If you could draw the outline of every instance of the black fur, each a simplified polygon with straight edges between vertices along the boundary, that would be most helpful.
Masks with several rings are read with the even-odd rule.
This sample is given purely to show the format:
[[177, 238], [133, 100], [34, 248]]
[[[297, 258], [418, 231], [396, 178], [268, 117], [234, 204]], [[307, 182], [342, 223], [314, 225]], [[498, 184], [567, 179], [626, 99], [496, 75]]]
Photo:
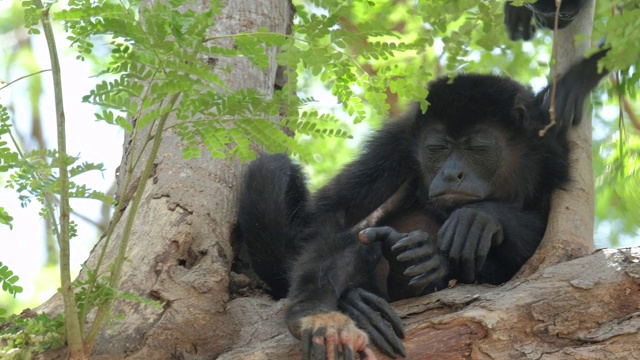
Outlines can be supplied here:
[[[588, 93], [602, 76], [593, 71], [597, 57], [577, 63], [558, 84], [558, 93], [567, 95], [565, 100], [555, 105], [559, 123], [542, 138], [537, 132], [549, 123], [547, 88], [536, 95], [517, 82], [499, 76], [470, 74], [438, 79], [429, 85], [428, 111], [424, 114], [416, 107], [401, 119], [388, 123], [365, 144], [363, 152], [328, 184], [309, 198], [300, 169], [284, 155], [263, 155], [250, 165], [245, 175], [240, 201], [238, 227], [241, 237], [248, 245], [255, 269], [268, 284], [276, 297], [288, 296], [287, 324], [298, 337], [303, 330], [324, 332], [323, 329], [301, 329], [302, 319], [341, 309], [359, 307], [361, 312], [347, 311], [352, 317], [378, 323], [371, 307], [354, 299], [371, 299], [371, 296], [354, 296], [354, 289], [360, 289], [393, 300], [424, 294], [444, 288], [449, 280], [498, 284], [508, 280], [535, 251], [545, 230], [553, 190], [562, 187], [569, 179], [567, 131]], [[369, 229], [352, 228], [382, 205], [401, 187], [405, 189], [396, 203]], [[401, 342], [388, 334], [370, 337], [388, 354], [403, 353]], [[380, 301], [367, 301], [380, 309]], [[389, 323], [396, 325], [397, 320], [387, 319]]]
[[309, 195], [300, 167], [293, 164], [285, 154], [258, 157], [249, 167], [244, 175], [243, 185], [239, 202], [238, 226], [239, 236], [247, 245], [254, 269], [270, 286], [271, 294], [277, 298], [286, 296], [289, 285], [290, 260], [298, 253], [302, 245], [306, 242], [304, 234], [311, 229], [310, 213], [307, 208]]
[[[511, 40], [530, 40], [533, 36], [537, 27], [550, 29], [554, 28], [556, 8], [555, 0], [539, 0], [520, 6], [515, 6], [511, 5], [512, 1], [505, 1], [504, 8], [505, 19], [504, 20], [505, 27]], [[564, 0], [561, 5], [558, 20], [558, 28], [562, 29], [569, 25], [584, 7], [588, 2], [588, 0]], [[530, 20], [535, 19], [535, 26]]]

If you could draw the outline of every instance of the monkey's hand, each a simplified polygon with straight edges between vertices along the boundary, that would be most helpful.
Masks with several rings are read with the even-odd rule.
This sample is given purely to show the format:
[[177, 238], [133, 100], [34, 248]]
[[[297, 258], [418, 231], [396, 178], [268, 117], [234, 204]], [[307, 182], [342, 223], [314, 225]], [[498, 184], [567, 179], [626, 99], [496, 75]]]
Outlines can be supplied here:
[[476, 272], [482, 269], [491, 247], [500, 245], [504, 239], [502, 227], [494, 217], [485, 212], [480, 211], [471, 207], [466, 207], [455, 210], [441, 228], [438, 234], [438, 244], [439, 250], [447, 254], [453, 268], [458, 270], [462, 281], [466, 283], [472, 283], [475, 279]]
[[526, 41], [531, 39], [535, 32], [535, 27], [532, 23], [533, 12], [528, 8], [524, 6], [515, 6], [511, 5], [511, 1], [505, 1], [504, 10], [504, 24], [511, 40], [516, 41], [521, 39]]
[[404, 339], [404, 332], [402, 320], [385, 300], [371, 293], [360, 288], [349, 288], [342, 296], [338, 305], [339, 309], [348, 314], [360, 328], [365, 330], [368, 334], [373, 344], [376, 345], [381, 352], [393, 358], [399, 354], [406, 358], [406, 353], [401, 340]]
[[305, 316], [300, 319], [295, 326], [289, 328], [292, 334], [300, 339], [302, 343], [302, 358], [305, 360], [338, 360], [342, 354], [344, 360], [354, 360], [357, 352], [362, 360], [376, 360], [374, 353], [368, 346], [369, 340], [367, 335], [364, 331], [360, 330], [348, 316], [340, 312], [334, 311], [323, 313]]
[[[578, 125], [582, 119], [587, 96], [610, 71], [606, 69], [598, 70], [598, 61], [606, 55], [609, 49], [603, 49], [594, 54], [590, 57], [582, 60], [578, 63], [574, 64], [558, 81], [556, 89], [554, 106], [555, 110], [556, 120], [559, 124], [557, 127], [567, 127], [571, 124]], [[542, 107], [545, 111], [551, 107], [552, 93], [552, 89], [550, 85], [544, 92]]]
[[383, 254], [390, 264], [391, 268], [402, 266], [404, 276], [411, 277], [408, 285], [418, 288], [423, 288], [427, 285], [435, 281], [441, 280], [447, 274], [446, 266], [436, 248], [434, 242], [426, 232], [420, 230], [409, 233], [400, 233], [389, 226], [363, 229], [359, 234], [359, 239], [361, 243], [368, 244], [379, 240], [382, 244]]

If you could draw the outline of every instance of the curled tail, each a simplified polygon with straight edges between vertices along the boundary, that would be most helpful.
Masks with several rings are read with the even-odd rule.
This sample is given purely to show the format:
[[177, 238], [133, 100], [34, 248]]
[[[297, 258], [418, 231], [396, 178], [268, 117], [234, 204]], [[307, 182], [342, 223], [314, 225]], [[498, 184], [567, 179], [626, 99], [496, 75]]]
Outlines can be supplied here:
[[310, 221], [307, 207], [309, 195], [301, 168], [293, 163], [286, 154], [263, 155], [250, 164], [244, 176], [239, 202], [238, 225], [239, 237], [247, 246], [254, 270], [271, 288], [273, 296], [277, 298], [285, 297], [289, 287], [289, 267], [292, 261], [297, 255], [300, 243]]

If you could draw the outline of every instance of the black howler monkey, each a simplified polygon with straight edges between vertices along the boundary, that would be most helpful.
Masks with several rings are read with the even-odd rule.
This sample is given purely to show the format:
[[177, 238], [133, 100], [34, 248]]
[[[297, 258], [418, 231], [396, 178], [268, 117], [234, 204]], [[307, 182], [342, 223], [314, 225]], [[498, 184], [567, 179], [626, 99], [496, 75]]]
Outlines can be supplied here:
[[[530, 40], [533, 36], [535, 32], [535, 26], [531, 21], [533, 17], [537, 26], [542, 28], [553, 29], [554, 27], [556, 9], [555, 0], [538, 0], [531, 3], [526, 3], [522, 6], [513, 6], [511, 1], [505, 1], [504, 8], [504, 13], [505, 17], [504, 22], [507, 31], [511, 40]], [[563, 0], [560, 7], [560, 11], [558, 17], [558, 28], [561, 29], [569, 25], [589, 0]]]
[[[446, 287], [449, 280], [456, 279], [460, 282], [500, 284], [508, 280], [535, 251], [545, 231], [552, 192], [568, 181], [568, 156], [567, 129], [581, 111], [585, 97], [603, 75], [596, 72], [597, 56], [574, 65], [558, 83], [557, 94], [567, 94], [555, 104], [559, 123], [542, 138], [537, 132], [549, 122], [548, 88], [536, 95], [514, 80], [492, 75], [463, 74], [450, 78], [441, 78], [429, 84], [428, 109], [424, 114], [416, 107], [401, 119], [388, 123], [369, 140], [362, 153], [327, 185], [309, 197], [300, 169], [285, 155], [262, 155], [247, 168], [241, 192], [238, 225], [240, 237], [248, 246], [254, 267], [271, 288], [274, 297], [290, 297], [285, 319], [290, 331], [301, 340], [304, 359], [347, 358], [374, 358], [367, 342], [372, 342], [388, 355], [404, 354], [402, 322], [386, 302], [425, 294]], [[372, 226], [361, 229], [355, 226], [399, 191], [399, 198]]]
[[[505, 19], [504, 24], [511, 40], [531, 40], [535, 31], [535, 26], [530, 22], [533, 17], [538, 27], [553, 29], [555, 20], [556, 10], [555, 0], [538, 0], [531, 3], [526, 3], [522, 6], [513, 6], [511, 1], [505, 1], [504, 8]], [[570, 78], [574, 81], [573, 85], [582, 89], [593, 89], [609, 71], [608, 68], [598, 74], [597, 61], [606, 55], [609, 49], [605, 48], [590, 56], [595, 60], [584, 64], [587, 66], [581, 68], [575, 67], [565, 77]], [[555, 109], [561, 118], [573, 118], [577, 124], [582, 118], [582, 110], [583, 94], [566, 87], [560, 88], [556, 96], [556, 102], [560, 105]], [[558, 17], [558, 28], [562, 29], [569, 25], [590, 0], [562, 0]], [[550, 101], [550, 92], [546, 92], [545, 105], [548, 109]], [[581, 106], [565, 106], [564, 103], [575, 104], [574, 96]], [[583, 76], [587, 73], [591, 76]]]

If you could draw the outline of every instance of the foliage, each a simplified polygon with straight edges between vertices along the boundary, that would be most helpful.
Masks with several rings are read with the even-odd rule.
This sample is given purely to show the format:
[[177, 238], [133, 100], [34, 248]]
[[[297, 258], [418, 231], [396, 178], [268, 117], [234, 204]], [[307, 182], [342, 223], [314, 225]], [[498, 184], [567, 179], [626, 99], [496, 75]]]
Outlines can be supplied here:
[[597, 141], [594, 150], [594, 169], [598, 199], [596, 203], [595, 213], [597, 218], [609, 220], [610, 230], [606, 232], [610, 235], [609, 241], [614, 245], [620, 245], [620, 236], [627, 234], [634, 236], [638, 233], [638, 219], [640, 219], [640, 185], [638, 181], [640, 177], [640, 142], [639, 129], [627, 129], [623, 126], [603, 141]]
[[[419, 2], [365, 1], [346, 2], [340, 1], [315, 1], [297, 3], [297, 13], [300, 18], [293, 30], [309, 55], [303, 56], [299, 66], [299, 88], [304, 91], [326, 87], [336, 99], [339, 108], [330, 109], [326, 101], [316, 105], [318, 112], [330, 111], [345, 120], [350, 131], [358, 133], [361, 140], [371, 127], [376, 128], [391, 112], [395, 117], [405, 111], [409, 102], [418, 101], [424, 110], [426, 90], [424, 85], [435, 77], [463, 68], [467, 71], [495, 72], [518, 76], [524, 81], [544, 74], [547, 66], [530, 61], [530, 55], [522, 51], [522, 43], [508, 43], [501, 25], [501, 2], [458, 1], [454, 2], [430, 1]], [[308, 168], [315, 189], [335, 174], [354, 154], [353, 148], [357, 143], [340, 139], [314, 139], [298, 134], [298, 140], [308, 148], [314, 149], [313, 161]], [[310, 62], [320, 50], [324, 53], [318, 57], [330, 59], [315, 65]], [[479, 48], [478, 43], [505, 56], [496, 56]], [[483, 25], [495, 20], [499, 26]], [[352, 126], [364, 120], [365, 125]]]
[[[594, 23], [594, 36], [603, 36], [598, 43], [611, 49], [600, 65], [609, 69], [614, 69], [610, 88], [601, 97], [609, 101], [596, 100], [596, 106], [605, 106], [612, 103], [618, 108], [616, 116], [606, 120], [598, 114], [596, 124], [600, 124], [607, 134], [594, 142], [594, 172], [596, 179], [596, 219], [606, 223], [610, 243], [615, 246], [619, 246], [623, 235], [637, 237], [640, 233], [638, 222], [640, 215], [640, 187], [638, 183], [640, 164], [640, 125], [637, 120], [639, 114], [631, 104], [638, 104], [639, 95], [637, 91], [640, 80], [640, 75], [637, 71], [640, 58], [640, 34], [632, 29], [640, 26], [640, 7], [636, 1], [597, 2], [596, 16]], [[627, 120], [633, 117], [637, 119], [629, 127]]]
[[[640, 57], [640, 47], [636, 46], [629, 46], [629, 44], [638, 44], [640, 41], [640, 33], [631, 30], [640, 26], [640, 7], [637, 1], [633, 0], [617, 1], [613, 5], [608, 2], [597, 2], [598, 10], [599, 14], [605, 13], [614, 14], [611, 16], [599, 16], [594, 19], [594, 33], [598, 36], [606, 36], [604, 39], [604, 46], [611, 49], [606, 59], [601, 65], [608, 67], [610, 69], [626, 69], [637, 64]], [[629, 85], [630, 94], [634, 94], [635, 87], [630, 85], [637, 85], [638, 76], [636, 75], [635, 79], [636, 83]]]
[[2, 286], [2, 290], [11, 294], [14, 296], [18, 293], [22, 292], [23, 288], [21, 286], [15, 285], [20, 278], [12, 272], [7, 266], [0, 262], [0, 283]]
[[[178, 121], [170, 126], [185, 143], [184, 158], [201, 156], [202, 143], [214, 157], [236, 156], [243, 160], [254, 159], [248, 138], [272, 152], [288, 151], [309, 162], [313, 153], [284, 134], [281, 129], [285, 127], [299, 134], [322, 139], [329, 137], [349, 138], [348, 134], [333, 114], [304, 108], [314, 103], [313, 98], [299, 99], [292, 88], [297, 80], [297, 72], [289, 73], [290, 83], [271, 97], [246, 89], [232, 91], [226, 88], [219, 73], [232, 70], [227, 66], [212, 72], [211, 64], [229, 64], [221, 59], [244, 58], [263, 70], [268, 64], [268, 49], [279, 46], [278, 64], [312, 74], [328, 87], [345, 113], [358, 123], [372, 116], [383, 117], [390, 111], [387, 92], [397, 93], [402, 101], [418, 101], [426, 108], [424, 83], [434, 76], [424, 69], [434, 68], [434, 55], [431, 49], [437, 39], [444, 44], [447, 57], [443, 63], [445, 70], [452, 71], [464, 64], [471, 70], [495, 70], [495, 65], [487, 69], [484, 62], [469, 61], [475, 54], [474, 45], [489, 49], [504, 48], [501, 44], [504, 37], [502, 26], [490, 25], [501, 21], [501, 5], [497, 2], [481, 2], [468, 1], [401, 4], [390, 2], [320, 2], [313, 5], [331, 8], [326, 12], [299, 5], [292, 37], [259, 29], [253, 34], [224, 34], [208, 38], [207, 29], [212, 26], [212, 15], [220, 12], [220, 3], [213, 2], [208, 12], [195, 12], [189, 9], [176, 11], [181, 2], [161, 3], [151, 9], [142, 8], [137, 16], [138, 2], [96, 2], [86, 0], [70, 2], [70, 9], [56, 13], [55, 18], [64, 22], [80, 59], [92, 53], [91, 36], [107, 36], [111, 39], [112, 51], [109, 67], [101, 73], [113, 75], [114, 80], [101, 82], [83, 101], [104, 107], [96, 118], [134, 131], [127, 118], [136, 118], [135, 127], [142, 128], [168, 109], [162, 102], [168, 94], [179, 93], [181, 97], [175, 115]], [[391, 25], [400, 21], [407, 22], [402, 31], [395, 31]], [[421, 16], [398, 18], [403, 11]], [[281, 107], [284, 102], [287, 111], [282, 115]], [[271, 120], [279, 117], [282, 121], [275, 123]]]
[[[244, 58], [263, 70], [270, 64], [267, 49], [277, 46], [294, 51], [292, 38], [260, 29], [254, 34], [231, 34], [208, 38], [207, 31], [212, 25], [213, 15], [220, 12], [221, 5], [213, 0], [208, 12], [196, 12], [190, 9], [178, 10], [183, 4], [179, 1], [157, 4], [152, 8], [140, 8], [137, 1], [115, 3], [104, 1], [85, 1], [70, 1], [70, 9], [57, 12], [56, 19], [63, 21], [78, 52], [78, 58], [82, 59], [92, 51], [91, 36], [105, 35], [111, 38], [112, 50], [109, 67], [101, 73], [111, 75], [115, 79], [101, 82], [82, 100], [103, 107], [102, 113], [96, 114], [97, 119], [121, 126], [128, 132], [136, 131], [124, 117], [135, 118], [135, 129], [142, 129], [170, 109], [164, 102], [169, 94], [180, 94], [179, 105], [173, 110], [177, 122], [169, 127], [186, 143], [183, 152], [185, 158], [201, 156], [202, 145], [215, 157], [235, 156], [246, 161], [255, 157], [248, 139], [252, 139], [273, 152], [289, 150], [302, 154], [306, 152], [280, 130], [284, 124], [315, 136], [348, 136], [335, 126], [329, 115], [316, 119], [309, 117], [284, 117], [279, 124], [270, 120], [280, 116], [282, 102], [287, 103], [295, 116], [300, 102], [288, 86], [272, 98], [248, 89], [232, 90], [227, 88], [222, 78], [225, 72], [232, 71], [228, 65], [216, 71], [210, 71], [223, 62], [219, 59]], [[293, 55], [284, 50], [278, 58], [287, 66]]]
[[[17, 191], [23, 208], [34, 198], [44, 205], [48, 194], [60, 194], [60, 184], [56, 166], [59, 162], [64, 161], [69, 165], [73, 165], [80, 159], [76, 157], [61, 157], [56, 150], [35, 150], [25, 154], [11, 165], [16, 169], [11, 174], [6, 186]], [[86, 185], [70, 182], [69, 193], [70, 197], [100, 200], [109, 204], [113, 202], [112, 198], [105, 193], [89, 189]], [[96, 164], [85, 162], [69, 169], [69, 177], [74, 177], [90, 171], [104, 171], [102, 164]], [[48, 213], [47, 207], [43, 207], [41, 215], [45, 217], [53, 215]]]
[[[26, 266], [33, 267], [37, 273], [35, 278], [30, 279], [28, 274], [22, 274], [18, 284], [26, 290], [21, 293], [17, 293], [16, 297], [6, 292], [0, 292], [0, 307], [7, 311], [5, 317], [15, 314], [20, 314], [25, 308], [34, 308], [42, 303], [42, 299], [49, 298], [54, 291], [59, 287], [60, 279], [60, 272], [57, 264], [40, 267], [38, 263], [34, 265], [27, 263]], [[23, 262], [28, 262], [31, 258], [25, 258], [19, 252], [7, 251], [3, 246], [3, 253], [11, 254], [13, 260], [17, 258]], [[33, 249], [28, 249], [31, 251], [29, 255], [33, 259]], [[18, 268], [13, 270], [17, 274]], [[18, 227], [13, 231], [19, 231]], [[3, 319], [0, 319], [0, 323], [2, 323]], [[36, 240], [42, 240], [38, 238]]]
[[[0, 173], [7, 172], [18, 159], [18, 153], [14, 151], [8, 146], [8, 142], [3, 140], [3, 137], [10, 136], [11, 128], [9, 121], [10, 120], [7, 108], [0, 104]], [[12, 229], [12, 225], [11, 223], [13, 219], [5, 209], [0, 206], [0, 223], [8, 226]]]
[[14, 316], [9, 320], [12, 324], [5, 324], [4, 329], [0, 330], [0, 357], [3, 359], [29, 359], [34, 355], [50, 349], [56, 349], [65, 345], [64, 324], [62, 314], [58, 314], [55, 318], [49, 318], [46, 314], [42, 313], [33, 317], [25, 318], [18, 316]]
[[113, 265], [110, 266], [108, 273], [101, 276], [93, 269], [83, 264], [85, 272], [83, 277], [79, 277], [72, 283], [75, 290], [76, 302], [79, 312], [81, 323], [85, 323], [87, 314], [94, 308], [107, 303], [120, 299], [137, 302], [158, 308], [162, 308], [162, 303], [158, 301], [147, 298], [128, 292], [121, 291], [113, 286], [111, 282], [110, 274], [113, 274]]
[[[19, 279], [19, 277], [5, 265], [0, 261], [0, 283], [2, 286], [2, 290], [14, 296], [15, 297], [17, 293], [21, 293], [23, 290], [22, 286], [16, 285]], [[6, 309], [0, 308], [0, 323], [5, 321], [4, 315], [6, 314]]]

